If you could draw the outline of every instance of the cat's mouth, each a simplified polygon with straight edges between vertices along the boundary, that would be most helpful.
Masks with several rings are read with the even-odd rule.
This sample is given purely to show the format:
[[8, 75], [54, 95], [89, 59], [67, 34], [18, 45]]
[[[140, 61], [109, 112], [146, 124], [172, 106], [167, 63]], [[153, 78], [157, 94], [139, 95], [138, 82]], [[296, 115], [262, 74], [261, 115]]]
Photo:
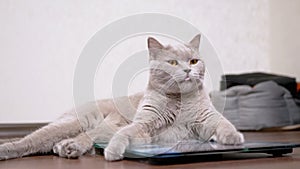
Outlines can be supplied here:
[[182, 80], [181, 82], [191, 82], [195, 80], [196, 80], [196, 82], [199, 77], [199, 80], [205, 79], [203, 78], [205, 77], [200, 75], [197, 79], [196, 77], [195, 79], [195, 77], [190, 75], [186, 75]]
[[188, 76], [186, 76], [184, 80], [185, 81], [191, 81], [191, 78]]
[[192, 79], [190, 75], [188, 74], [184, 77], [183, 82], [187, 82], [192, 81]]

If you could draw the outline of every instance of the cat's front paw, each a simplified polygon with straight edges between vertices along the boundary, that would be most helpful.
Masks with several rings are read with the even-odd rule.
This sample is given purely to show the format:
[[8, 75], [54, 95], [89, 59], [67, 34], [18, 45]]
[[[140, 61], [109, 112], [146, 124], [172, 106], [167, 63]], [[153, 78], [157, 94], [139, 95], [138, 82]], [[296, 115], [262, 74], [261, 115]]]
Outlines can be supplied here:
[[109, 147], [105, 149], [104, 154], [106, 160], [109, 161], [115, 161], [122, 160], [123, 158], [123, 153], [116, 151], [115, 152], [112, 148], [111, 150]]
[[244, 143], [244, 138], [243, 134], [237, 131], [233, 131], [229, 132], [225, 132], [221, 134], [217, 135], [217, 142], [221, 144], [234, 145], [240, 144]]

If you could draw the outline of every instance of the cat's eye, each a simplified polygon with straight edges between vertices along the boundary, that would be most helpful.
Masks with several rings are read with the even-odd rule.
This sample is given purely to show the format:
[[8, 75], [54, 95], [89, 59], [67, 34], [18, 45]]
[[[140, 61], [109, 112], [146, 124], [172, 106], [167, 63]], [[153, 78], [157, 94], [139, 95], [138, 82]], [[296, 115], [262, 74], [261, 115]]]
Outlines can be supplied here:
[[198, 63], [199, 60], [197, 59], [191, 59], [190, 61], [190, 65], [194, 65]]
[[168, 60], [167, 62], [172, 65], [174, 66], [178, 65], [178, 62], [175, 60]]

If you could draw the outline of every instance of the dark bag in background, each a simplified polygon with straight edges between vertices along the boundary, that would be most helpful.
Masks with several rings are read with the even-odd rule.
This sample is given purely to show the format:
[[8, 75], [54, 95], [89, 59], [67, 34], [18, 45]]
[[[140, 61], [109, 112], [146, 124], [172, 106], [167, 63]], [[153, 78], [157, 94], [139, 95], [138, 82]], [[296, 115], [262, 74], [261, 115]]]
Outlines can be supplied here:
[[272, 74], [257, 72], [253, 72], [255, 73], [235, 74], [236, 75], [230, 74], [226, 75], [222, 75], [220, 85], [220, 90], [222, 91], [231, 87], [239, 85], [248, 85], [252, 87], [261, 82], [268, 81], [273, 81], [287, 89], [295, 99], [297, 95], [297, 87], [296, 78], [293, 78], [285, 76]]

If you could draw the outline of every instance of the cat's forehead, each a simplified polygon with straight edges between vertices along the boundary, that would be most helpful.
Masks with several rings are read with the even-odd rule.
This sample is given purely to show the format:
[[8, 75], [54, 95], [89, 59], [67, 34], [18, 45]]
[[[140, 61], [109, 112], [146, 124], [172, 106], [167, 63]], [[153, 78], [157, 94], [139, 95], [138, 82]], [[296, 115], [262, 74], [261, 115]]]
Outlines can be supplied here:
[[198, 57], [198, 52], [196, 51], [192, 48], [187, 45], [183, 44], [179, 44], [177, 45], [168, 45], [165, 49], [173, 55], [169, 55], [172, 57], [172, 56], [176, 58], [173, 59], [188, 60], [194, 58], [198, 58], [199, 56]]

